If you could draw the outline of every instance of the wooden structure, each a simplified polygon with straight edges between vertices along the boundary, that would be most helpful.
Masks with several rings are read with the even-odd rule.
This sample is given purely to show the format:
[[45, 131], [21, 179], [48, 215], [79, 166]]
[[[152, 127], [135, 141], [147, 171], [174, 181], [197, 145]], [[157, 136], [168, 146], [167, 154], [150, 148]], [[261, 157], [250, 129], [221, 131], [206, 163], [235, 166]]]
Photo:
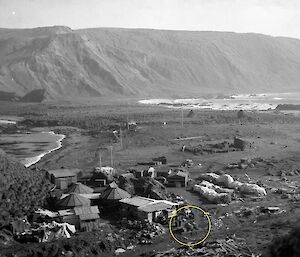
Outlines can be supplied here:
[[169, 201], [163, 200], [157, 200], [149, 198], [139, 196], [135, 196], [131, 198], [127, 198], [120, 200], [121, 205], [123, 214], [130, 218], [135, 218], [141, 220], [147, 220], [150, 222], [156, 221], [156, 220], [161, 214], [167, 218], [171, 216], [174, 211], [178, 206], [177, 204]]
[[74, 225], [78, 229], [86, 231], [91, 231], [96, 229], [99, 228], [99, 222], [100, 218], [99, 214], [99, 210], [97, 206], [79, 206], [72, 209], [62, 210], [58, 211], [60, 220], [67, 223]]
[[77, 181], [77, 174], [81, 172], [80, 171], [79, 169], [58, 169], [56, 170], [51, 170], [47, 171], [47, 177], [51, 182], [51, 183], [55, 184], [57, 189], [65, 190], [66, 189], [73, 183], [76, 183]]
[[188, 184], [189, 174], [187, 171], [179, 170], [175, 170], [170, 173], [167, 178], [168, 183], [167, 185], [171, 187], [187, 187]]

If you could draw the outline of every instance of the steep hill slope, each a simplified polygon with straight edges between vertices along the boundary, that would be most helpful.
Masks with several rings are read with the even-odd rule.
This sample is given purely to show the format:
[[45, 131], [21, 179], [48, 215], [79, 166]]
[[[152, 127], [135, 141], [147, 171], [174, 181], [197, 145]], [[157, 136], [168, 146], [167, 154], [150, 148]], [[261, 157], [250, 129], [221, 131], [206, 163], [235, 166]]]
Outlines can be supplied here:
[[11, 221], [25, 216], [31, 214], [35, 210], [43, 206], [46, 197], [50, 189], [50, 184], [46, 181], [45, 176], [41, 171], [34, 171], [26, 168], [21, 164], [5, 155], [5, 154], [0, 148], [0, 229], [4, 226], [9, 225]]
[[273, 37], [257, 34], [241, 34], [226, 32], [202, 32], [168, 31], [137, 29], [117, 29], [107, 28], [75, 30], [65, 27], [48, 27], [31, 29], [0, 29], [0, 91], [14, 92], [21, 96], [35, 89], [45, 89], [48, 98], [113, 96], [162, 97], [197, 96], [209, 93], [274, 92], [300, 91], [300, 40], [287, 38]]

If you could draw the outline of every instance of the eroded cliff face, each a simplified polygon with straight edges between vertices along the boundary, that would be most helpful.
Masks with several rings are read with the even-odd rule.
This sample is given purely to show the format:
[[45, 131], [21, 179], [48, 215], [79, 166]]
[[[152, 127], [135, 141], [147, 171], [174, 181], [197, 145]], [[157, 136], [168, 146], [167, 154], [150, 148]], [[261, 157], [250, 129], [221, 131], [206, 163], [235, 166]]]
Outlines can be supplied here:
[[0, 29], [0, 91], [15, 92], [20, 98], [34, 89], [44, 89], [46, 98], [54, 99], [65, 98], [110, 96], [163, 97], [193, 97], [211, 93], [233, 93], [284, 92], [300, 90], [300, 41], [296, 39], [273, 37], [257, 34], [242, 34], [226, 32], [203, 32], [169, 31], [137, 29], [112, 29], [104, 28], [94, 29], [74, 30], [64, 27], [46, 27], [31, 29]]

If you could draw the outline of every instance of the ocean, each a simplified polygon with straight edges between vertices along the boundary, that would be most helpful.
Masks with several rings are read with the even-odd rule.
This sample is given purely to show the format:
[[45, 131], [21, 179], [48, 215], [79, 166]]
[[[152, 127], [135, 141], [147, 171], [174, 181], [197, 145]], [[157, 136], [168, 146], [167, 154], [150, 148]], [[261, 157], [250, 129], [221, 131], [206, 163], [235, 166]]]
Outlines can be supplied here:
[[203, 98], [183, 99], [150, 99], [140, 100], [139, 103], [143, 104], [156, 105], [163, 106], [169, 108], [201, 109], [216, 110], [240, 110], [257, 111], [274, 110], [278, 105], [283, 104], [291, 104], [300, 105], [300, 93], [267, 93], [265, 94], [246, 94], [232, 95], [222, 98], [217, 98], [207, 99]]

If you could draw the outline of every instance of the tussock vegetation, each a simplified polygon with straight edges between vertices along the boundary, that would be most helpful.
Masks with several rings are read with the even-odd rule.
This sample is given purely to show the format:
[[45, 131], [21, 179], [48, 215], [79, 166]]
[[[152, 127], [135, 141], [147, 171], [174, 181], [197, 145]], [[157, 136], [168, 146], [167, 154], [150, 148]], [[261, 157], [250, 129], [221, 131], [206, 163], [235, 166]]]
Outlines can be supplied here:
[[38, 171], [27, 169], [21, 164], [8, 158], [2, 150], [0, 150], [0, 228], [4, 227], [17, 218], [22, 217], [31, 213], [36, 209], [42, 206], [49, 190], [49, 184], [46, 180], [44, 174]]

